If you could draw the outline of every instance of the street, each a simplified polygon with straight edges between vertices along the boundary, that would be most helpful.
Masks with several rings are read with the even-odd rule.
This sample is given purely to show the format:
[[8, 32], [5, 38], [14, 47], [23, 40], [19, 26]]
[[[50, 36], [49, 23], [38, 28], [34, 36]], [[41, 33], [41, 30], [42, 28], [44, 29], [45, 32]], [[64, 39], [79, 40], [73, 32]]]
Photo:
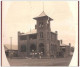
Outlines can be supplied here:
[[72, 57], [68, 57], [66, 58], [61, 58], [47, 59], [34, 59], [28, 58], [30, 59], [26, 58], [28, 59], [12, 59], [8, 58], [8, 60], [11, 66], [68, 66], [70, 62]]

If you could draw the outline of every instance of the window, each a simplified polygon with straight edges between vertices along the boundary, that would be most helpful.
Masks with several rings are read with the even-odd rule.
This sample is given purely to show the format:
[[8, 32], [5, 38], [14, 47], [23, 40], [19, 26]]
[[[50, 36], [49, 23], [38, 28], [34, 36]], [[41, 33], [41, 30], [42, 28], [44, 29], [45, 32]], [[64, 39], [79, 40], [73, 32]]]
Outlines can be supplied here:
[[51, 45], [51, 52], [55, 51], [54, 50], [54, 47], [52, 43]]
[[51, 40], [53, 37], [53, 35], [51, 31]]
[[27, 38], [27, 36], [26, 35], [22, 35], [21, 37], [20, 35], [20, 40], [26, 40]]
[[39, 27], [43, 27], [43, 22], [39, 22]]
[[43, 37], [43, 31], [42, 33], [42, 39]]
[[47, 38], [49, 38], [49, 32], [47, 32]]
[[54, 45], [54, 51], [58, 50], [57, 49], [57, 45]]
[[64, 47], [62, 50], [64, 53], [66, 51]]
[[30, 34], [29, 37], [29, 39], [36, 39], [37, 38], [37, 34]]
[[26, 45], [21, 45], [21, 52], [26, 52]]
[[40, 38], [43, 38], [43, 32], [40, 32]]

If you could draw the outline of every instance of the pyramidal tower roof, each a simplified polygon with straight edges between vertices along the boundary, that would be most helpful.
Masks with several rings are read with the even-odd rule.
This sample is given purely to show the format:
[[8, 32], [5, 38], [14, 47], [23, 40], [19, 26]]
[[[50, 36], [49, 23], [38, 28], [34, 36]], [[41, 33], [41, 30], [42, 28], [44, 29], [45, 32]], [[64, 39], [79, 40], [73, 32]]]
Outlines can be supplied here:
[[40, 15], [32, 19], [37, 19], [43, 17], [49, 17], [50, 20], [54, 20], [53, 19], [46, 15], [44, 11], [40, 14]]
[[40, 17], [47, 16], [44, 11], [37, 17]]

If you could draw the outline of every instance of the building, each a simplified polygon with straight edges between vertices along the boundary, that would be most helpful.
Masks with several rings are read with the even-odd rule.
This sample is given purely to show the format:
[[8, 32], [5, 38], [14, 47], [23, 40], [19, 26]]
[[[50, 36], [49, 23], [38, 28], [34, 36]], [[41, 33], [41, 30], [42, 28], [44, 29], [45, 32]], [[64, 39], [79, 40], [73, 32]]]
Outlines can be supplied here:
[[69, 45], [63, 44], [60, 45], [60, 53], [63, 54], [59, 56], [65, 57], [70, 56], [71, 50], [71, 44], [69, 42]]
[[32, 18], [35, 20], [36, 20], [35, 30], [30, 31], [29, 33], [24, 33], [18, 32], [18, 56], [25, 57], [30, 57], [32, 55], [39, 55], [40, 54], [44, 57], [56, 57], [60, 55], [61, 48], [60, 45], [60, 40], [58, 40], [58, 36], [57, 38], [58, 32], [57, 31], [53, 32], [51, 30], [50, 25], [50, 21], [53, 21], [53, 19], [45, 14], [44, 10], [38, 17]]
[[12, 57], [17, 57], [18, 55], [18, 50], [16, 49], [11, 49], [4, 45], [4, 46], [6, 57], [10, 57], [12, 54]]

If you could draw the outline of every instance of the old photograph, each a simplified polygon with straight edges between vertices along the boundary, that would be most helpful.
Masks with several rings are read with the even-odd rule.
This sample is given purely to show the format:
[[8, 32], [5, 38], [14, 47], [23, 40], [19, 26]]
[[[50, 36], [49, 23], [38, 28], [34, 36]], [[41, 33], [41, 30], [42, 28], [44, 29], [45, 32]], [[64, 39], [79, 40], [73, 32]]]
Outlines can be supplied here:
[[6, 58], [10, 66], [69, 66], [70, 62], [73, 57], [74, 52], [77, 39], [76, 39], [77, 34], [78, 18], [78, 2], [70, 1], [71, 2], [65, 1], [3, 1], [2, 4], [2, 12], [3, 10], [2, 17], [2, 45], [4, 46], [3, 50], [4, 48]]

